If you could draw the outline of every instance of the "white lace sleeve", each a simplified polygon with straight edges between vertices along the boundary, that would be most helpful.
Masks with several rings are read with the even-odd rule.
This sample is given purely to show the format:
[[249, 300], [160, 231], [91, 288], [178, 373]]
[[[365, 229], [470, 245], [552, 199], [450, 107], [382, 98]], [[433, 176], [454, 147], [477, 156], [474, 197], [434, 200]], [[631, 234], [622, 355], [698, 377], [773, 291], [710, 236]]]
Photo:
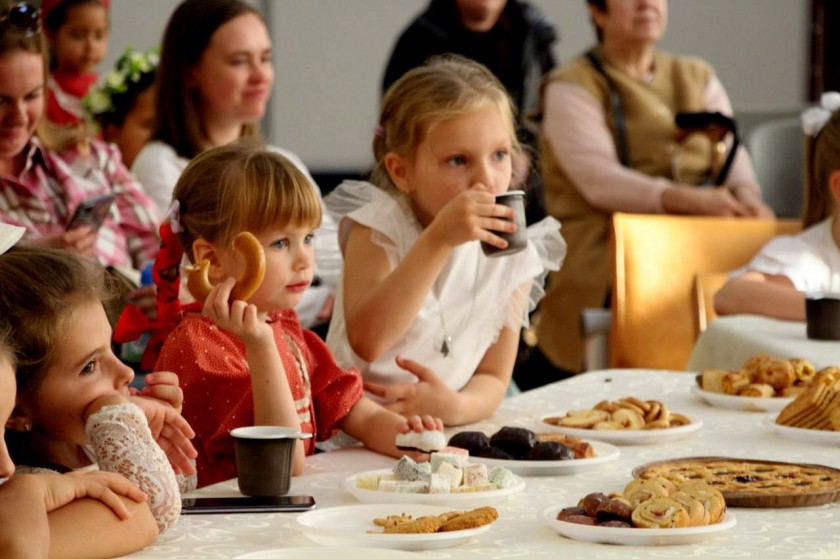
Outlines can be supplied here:
[[178, 481], [165, 453], [153, 439], [145, 416], [138, 406], [128, 403], [103, 407], [88, 418], [86, 432], [100, 470], [118, 473], [137, 484], [148, 496], [148, 502], [161, 534], [176, 522], [180, 514], [181, 502]]

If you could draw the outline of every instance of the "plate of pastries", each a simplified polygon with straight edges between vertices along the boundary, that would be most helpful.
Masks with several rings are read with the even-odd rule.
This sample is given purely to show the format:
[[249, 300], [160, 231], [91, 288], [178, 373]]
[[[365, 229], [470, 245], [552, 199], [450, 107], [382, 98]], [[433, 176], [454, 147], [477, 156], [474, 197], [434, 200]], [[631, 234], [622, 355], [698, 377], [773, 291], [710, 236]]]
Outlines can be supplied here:
[[788, 438], [816, 444], [840, 445], [840, 369], [832, 367], [819, 371], [807, 390], [785, 406], [774, 420], [769, 423], [777, 434]]
[[793, 463], [726, 457], [688, 457], [679, 459], [651, 462], [633, 469], [633, 476], [639, 479], [664, 479], [677, 484], [692, 482], [702, 482], [720, 491], [729, 506], [760, 508], [782, 508], [820, 505], [832, 502], [840, 498], [840, 469], [822, 465]]
[[442, 506], [398, 504], [381, 504], [377, 505], [355, 505], [320, 509], [303, 513], [296, 518], [296, 528], [317, 543], [329, 546], [359, 546], [405, 550], [422, 550], [446, 548], [467, 543], [479, 534], [488, 530], [499, 515], [494, 507], [481, 507], [470, 510], [454, 510]]
[[556, 432], [537, 432], [521, 427], [505, 426], [490, 435], [477, 431], [463, 431], [452, 436], [448, 442], [449, 446], [467, 450], [471, 461], [482, 463], [489, 467], [504, 467], [516, 474], [522, 476], [568, 475], [592, 470], [607, 462], [617, 459], [621, 453], [618, 448], [605, 442], [585, 440]]
[[610, 400], [602, 400], [589, 409], [576, 409], [545, 414], [539, 420], [550, 429], [575, 437], [593, 439], [615, 444], [654, 444], [668, 442], [686, 437], [702, 428], [702, 421], [693, 419], [683, 414], [671, 410], [664, 402], [657, 400], [643, 400], [633, 396]]
[[697, 383], [692, 389], [695, 394], [712, 406], [728, 409], [747, 411], [779, 411], [807, 389], [818, 373], [810, 362], [801, 358], [784, 359], [766, 355], [759, 355], [749, 359], [737, 370], [728, 370], [716, 369], [704, 371], [696, 377]]
[[663, 478], [654, 477], [649, 479], [635, 479], [627, 484], [623, 491], [609, 494], [591, 493], [580, 499], [576, 505], [548, 507], [541, 514], [544, 523], [565, 537], [586, 542], [642, 546], [690, 544], [705, 540], [735, 526], [736, 519], [727, 509], [726, 500], [720, 491], [700, 481], [683, 482], [678, 484]]

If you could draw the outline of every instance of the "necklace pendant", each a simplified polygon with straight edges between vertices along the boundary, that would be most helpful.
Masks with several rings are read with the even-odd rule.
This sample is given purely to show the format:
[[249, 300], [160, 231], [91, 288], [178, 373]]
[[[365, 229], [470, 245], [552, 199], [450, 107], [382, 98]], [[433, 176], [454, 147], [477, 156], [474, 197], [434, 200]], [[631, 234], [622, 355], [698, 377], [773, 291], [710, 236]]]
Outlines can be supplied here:
[[451, 349], [450, 347], [453, 340], [451, 336], [444, 336], [440, 349], [441, 354], [447, 358], [450, 353]]

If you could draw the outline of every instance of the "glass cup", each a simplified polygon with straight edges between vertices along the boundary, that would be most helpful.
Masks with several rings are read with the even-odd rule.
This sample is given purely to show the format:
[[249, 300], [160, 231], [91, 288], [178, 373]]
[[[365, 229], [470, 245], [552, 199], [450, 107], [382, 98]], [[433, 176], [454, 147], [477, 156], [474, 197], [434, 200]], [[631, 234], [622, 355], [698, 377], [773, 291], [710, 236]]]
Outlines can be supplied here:
[[239, 490], [244, 495], [259, 497], [285, 495], [290, 489], [294, 451], [297, 440], [313, 436], [290, 428], [277, 426], [252, 426], [233, 429], [230, 433], [234, 440]]
[[482, 249], [485, 255], [489, 257], [496, 257], [516, 253], [527, 247], [527, 227], [525, 219], [525, 192], [521, 190], [515, 190], [502, 193], [496, 195], [496, 204], [503, 205], [511, 208], [516, 212], [512, 221], [517, 225], [517, 230], [511, 233], [493, 231], [496, 235], [507, 240], [508, 244], [507, 248], [501, 249], [484, 242], [481, 243]]

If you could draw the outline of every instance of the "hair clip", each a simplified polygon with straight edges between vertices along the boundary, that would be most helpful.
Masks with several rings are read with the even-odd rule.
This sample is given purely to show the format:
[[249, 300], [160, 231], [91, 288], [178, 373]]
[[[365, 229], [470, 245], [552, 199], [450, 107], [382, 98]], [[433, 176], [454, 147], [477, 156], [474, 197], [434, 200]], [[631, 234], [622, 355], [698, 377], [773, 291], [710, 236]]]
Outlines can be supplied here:
[[381, 138], [385, 136], [385, 129], [383, 125], [381, 124], [377, 124], [374, 130], [374, 135]]
[[820, 99], [820, 105], [808, 108], [801, 114], [802, 125], [804, 133], [812, 137], [816, 137], [831, 118], [834, 112], [840, 109], [840, 93], [832, 91], [823, 93]]
[[0, 18], [0, 29], [10, 28], [22, 33], [27, 36], [31, 36], [37, 34], [41, 29], [41, 18], [39, 9], [25, 2], [18, 2], [8, 7]]
[[179, 200], [175, 199], [172, 203], [168, 211], [170, 222], [171, 229], [173, 233], [177, 234], [183, 232], [180, 222], [181, 216], [181, 209]]

